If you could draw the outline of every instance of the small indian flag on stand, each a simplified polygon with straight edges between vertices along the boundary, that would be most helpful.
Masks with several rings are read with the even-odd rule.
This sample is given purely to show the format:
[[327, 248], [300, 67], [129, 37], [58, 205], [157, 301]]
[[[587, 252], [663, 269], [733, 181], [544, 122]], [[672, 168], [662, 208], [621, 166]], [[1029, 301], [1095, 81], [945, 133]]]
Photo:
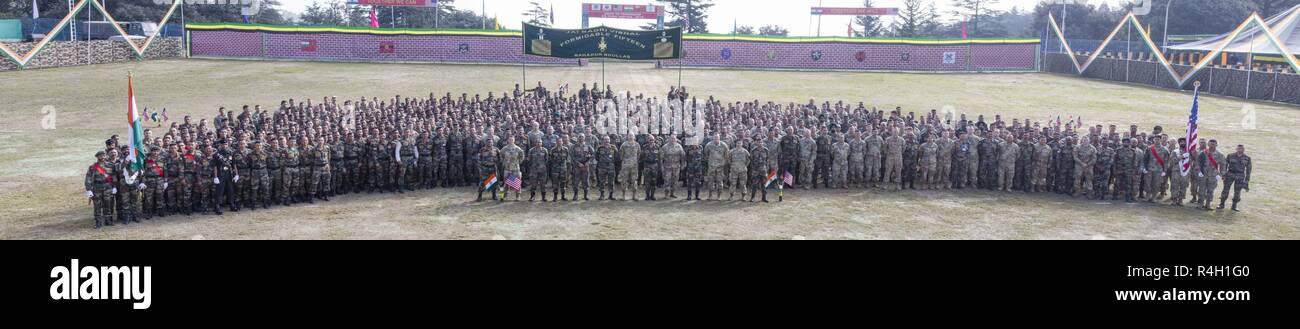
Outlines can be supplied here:
[[766, 189], [767, 188], [770, 188], [773, 183], [777, 183], [780, 180], [776, 170], [770, 170], [768, 174], [767, 175], [767, 179], [764, 185]]
[[497, 177], [495, 173], [491, 173], [484, 181], [483, 184], [483, 189], [485, 190], [489, 190], [493, 188], [498, 181]]

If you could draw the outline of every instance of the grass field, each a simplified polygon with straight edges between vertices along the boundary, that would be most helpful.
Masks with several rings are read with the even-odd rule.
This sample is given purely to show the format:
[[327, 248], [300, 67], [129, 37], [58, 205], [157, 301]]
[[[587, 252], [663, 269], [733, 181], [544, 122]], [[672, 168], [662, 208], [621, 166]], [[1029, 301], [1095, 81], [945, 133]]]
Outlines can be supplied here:
[[[1245, 144], [1255, 163], [1253, 191], [1244, 195], [1243, 213], [1211, 212], [1152, 204], [1116, 204], [1057, 196], [967, 191], [909, 191], [895, 193], [873, 190], [792, 191], [784, 203], [688, 202], [473, 203], [470, 189], [422, 191], [400, 195], [348, 195], [326, 203], [211, 216], [172, 216], [139, 224], [91, 230], [91, 210], [82, 194], [82, 175], [107, 136], [125, 131], [125, 75], [132, 70], [140, 107], [167, 107], [174, 121], [187, 114], [211, 118], [216, 108], [255, 104], [272, 107], [285, 98], [421, 96], [430, 93], [480, 93], [508, 91], [522, 78], [518, 66], [434, 65], [177, 60], [166, 60], [0, 73], [0, 213], [0, 238], [12, 239], [749, 239], [1300, 239], [1300, 108], [1217, 97], [1201, 98], [1201, 136], [1218, 139], [1225, 146]], [[1047, 74], [986, 74], [974, 75], [686, 70], [681, 77], [694, 96], [713, 95], [727, 101], [768, 100], [805, 103], [810, 99], [867, 103], [879, 107], [921, 111], [950, 105], [965, 113], [1044, 119], [1050, 116], [1082, 115], [1088, 124], [1139, 124], [1145, 132], [1158, 123], [1174, 134], [1183, 134], [1191, 94]], [[678, 80], [678, 70], [655, 70], [648, 64], [610, 64], [605, 79], [617, 89], [662, 96]], [[585, 67], [528, 67], [530, 86], [540, 79], [549, 85], [600, 81], [600, 65]], [[1256, 109], [1257, 129], [1243, 129], [1241, 108], [1249, 103]], [[41, 129], [46, 105], [57, 112], [56, 129]]]

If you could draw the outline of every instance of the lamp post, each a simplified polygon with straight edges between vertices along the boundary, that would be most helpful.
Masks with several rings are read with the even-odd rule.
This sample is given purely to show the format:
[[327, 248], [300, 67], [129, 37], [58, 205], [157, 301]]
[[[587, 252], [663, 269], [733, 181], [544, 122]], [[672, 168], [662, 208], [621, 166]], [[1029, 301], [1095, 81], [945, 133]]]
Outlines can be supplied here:
[[1168, 32], [1169, 34], [1168, 26], [1170, 9], [1172, 6], [1174, 0], [1169, 0], [1166, 7], [1166, 14], [1164, 18], [1163, 40], [1162, 45], [1162, 52], [1167, 51], [1168, 41]]

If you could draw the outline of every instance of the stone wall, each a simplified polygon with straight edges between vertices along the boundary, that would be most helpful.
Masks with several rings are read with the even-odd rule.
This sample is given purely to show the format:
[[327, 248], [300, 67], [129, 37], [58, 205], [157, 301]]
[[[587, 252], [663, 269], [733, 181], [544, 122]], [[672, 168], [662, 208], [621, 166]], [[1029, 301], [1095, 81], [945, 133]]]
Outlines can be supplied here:
[[[41, 51], [36, 54], [27, 64], [25, 69], [29, 69], [97, 64], [128, 61], [136, 59], [135, 53], [125, 41], [94, 40], [90, 41], [52, 41]], [[153, 59], [182, 57], [185, 52], [180, 38], [171, 38], [157, 37], [145, 52], [144, 59]], [[4, 43], [20, 55], [24, 55], [37, 44], [33, 42]], [[0, 57], [0, 71], [15, 70], [19, 68], [16, 62], [6, 57]]]
[[[523, 60], [521, 36], [455, 35], [382, 35], [359, 33], [275, 33], [256, 31], [212, 30], [191, 30], [191, 55], [197, 57], [254, 58], [334, 61], [417, 62], [462, 63], [489, 63], [516, 64]], [[568, 65], [584, 65], [586, 60], [552, 58], [529, 56], [527, 62], [535, 64]]]
[[[684, 45], [686, 54], [680, 64], [690, 67], [719, 67], [765, 69], [822, 70], [922, 71], [937, 72], [986, 71], [1030, 71], [1035, 69], [1037, 44], [923, 44], [844, 42], [840, 41], [822, 42], [778, 42], [711, 40], [685, 40]], [[671, 67], [679, 65], [678, 60], [663, 61], [663, 66]]]
[[[831, 40], [811, 42], [789, 39], [777, 41], [688, 39], [684, 43], [685, 52], [684, 65], [695, 67], [722, 67], [764, 69], [914, 71], [962, 72], [993, 71], [1034, 71], [1037, 63], [1037, 43], [1012, 42], [962, 41], [901, 41], [890, 43]], [[296, 60], [429, 62], [517, 64], [524, 60], [520, 36], [465, 33], [417, 31], [423, 34], [384, 34], [361, 30], [355, 32], [285, 27], [233, 25], [214, 29], [191, 29], [191, 55], [199, 57], [290, 59]], [[562, 65], [585, 65], [586, 60], [562, 59], [528, 56], [528, 63]], [[661, 67], [675, 67], [679, 60], [659, 61]]]

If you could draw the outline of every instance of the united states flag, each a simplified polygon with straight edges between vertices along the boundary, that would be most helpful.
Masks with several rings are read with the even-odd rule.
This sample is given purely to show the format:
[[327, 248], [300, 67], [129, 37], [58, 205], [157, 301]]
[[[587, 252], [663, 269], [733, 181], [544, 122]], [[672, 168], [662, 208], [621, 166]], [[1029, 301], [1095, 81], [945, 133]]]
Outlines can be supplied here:
[[[1198, 109], [1199, 87], [1194, 92], [1194, 98], [1189, 119], [1188, 127], [1187, 144], [1185, 149], [1185, 153], [1190, 154], [1198, 148]], [[1188, 158], [1182, 158], [1180, 164], [1182, 169], [1180, 173], [1184, 176], [1188, 176], [1192, 163], [1192, 159]]]
[[521, 181], [519, 177], [513, 174], [507, 176], [505, 183], [508, 187], [517, 191], [521, 190]]
[[782, 178], [785, 185], [787, 185], [791, 187], [794, 187], [794, 177], [789, 171], [785, 171]]

